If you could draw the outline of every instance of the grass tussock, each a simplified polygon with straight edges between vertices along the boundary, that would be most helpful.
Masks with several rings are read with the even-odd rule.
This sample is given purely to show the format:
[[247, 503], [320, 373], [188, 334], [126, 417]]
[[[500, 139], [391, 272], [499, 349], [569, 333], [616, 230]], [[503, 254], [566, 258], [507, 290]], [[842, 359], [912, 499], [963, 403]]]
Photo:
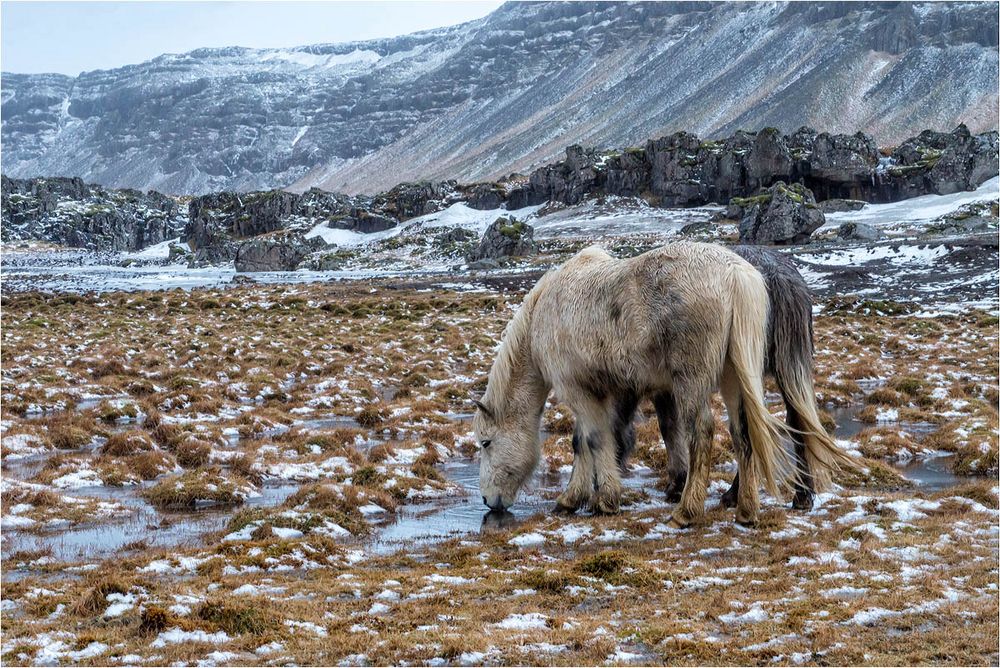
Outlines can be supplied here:
[[153, 505], [160, 508], [190, 508], [206, 504], [231, 505], [243, 503], [251, 489], [250, 483], [238, 476], [231, 474], [225, 477], [218, 468], [204, 467], [180, 474], [168, 476], [142, 492], [143, 496]]

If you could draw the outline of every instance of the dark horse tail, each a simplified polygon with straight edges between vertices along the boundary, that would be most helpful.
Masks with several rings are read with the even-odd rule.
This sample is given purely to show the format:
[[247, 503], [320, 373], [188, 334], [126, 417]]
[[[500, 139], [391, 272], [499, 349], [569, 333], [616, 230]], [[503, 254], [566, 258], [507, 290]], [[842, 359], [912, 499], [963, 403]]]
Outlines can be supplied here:
[[813, 330], [811, 293], [798, 271], [785, 256], [759, 247], [739, 246], [733, 249], [762, 273], [768, 288], [770, 306], [768, 322], [768, 343], [766, 370], [776, 381], [787, 407], [788, 426], [800, 452], [796, 459], [804, 459], [807, 471], [800, 471], [800, 475], [811, 476], [814, 490], [821, 491], [828, 487], [833, 473], [841, 468], [856, 469], [857, 463], [836, 444], [822, 425], [817, 409], [813, 378]]

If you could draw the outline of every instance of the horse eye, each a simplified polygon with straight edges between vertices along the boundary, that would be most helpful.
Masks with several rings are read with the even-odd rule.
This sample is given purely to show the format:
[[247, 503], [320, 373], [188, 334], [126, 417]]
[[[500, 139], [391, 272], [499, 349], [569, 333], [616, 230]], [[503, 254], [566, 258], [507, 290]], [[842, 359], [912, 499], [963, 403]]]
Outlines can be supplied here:
[[485, 439], [481, 441], [480, 442], [481, 447], [485, 449], [486, 448], [492, 443], [492, 439]]

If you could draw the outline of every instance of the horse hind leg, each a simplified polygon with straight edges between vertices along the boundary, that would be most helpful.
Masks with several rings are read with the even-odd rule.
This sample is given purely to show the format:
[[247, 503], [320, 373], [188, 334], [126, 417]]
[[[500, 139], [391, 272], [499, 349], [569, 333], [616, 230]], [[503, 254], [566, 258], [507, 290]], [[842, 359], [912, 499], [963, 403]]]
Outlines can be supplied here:
[[797, 411], [786, 401], [787, 422], [792, 429], [792, 437], [795, 443], [794, 452], [796, 468], [796, 474], [792, 507], [798, 510], [812, 510], [814, 503], [814, 483], [806, 453], [806, 445], [803, 433], [807, 428]]
[[674, 509], [668, 524], [676, 528], [686, 527], [703, 517], [711, 461], [711, 446], [714, 429], [714, 420], [706, 397], [700, 397], [698, 402], [689, 407], [681, 407], [679, 411], [676, 432], [682, 448], [686, 445], [689, 451], [689, 469], [681, 497]]
[[[728, 490], [722, 495], [720, 501], [723, 507], [732, 509], [737, 506], [740, 484], [740, 472], [739, 467]], [[737, 460], [739, 463], [739, 455], [736, 450], [741, 438], [744, 447], [748, 447], [746, 440], [747, 436], [745, 430], [741, 432], [737, 431], [737, 421], [731, 417], [729, 418], [729, 431], [735, 454], [737, 455]], [[735, 415], [735, 412], [728, 412], [730, 416]], [[731, 411], [730, 410], [727, 403], [727, 411]], [[738, 410], [734, 408], [732, 411]]]
[[673, 503], [679, 502], [687, 479], [689, 463], [689, 449], [679, 441], [677, 431], [677, 406], [672, 394], [665, 392], [653, 397], [653, 403], [656, 410], [660, 434], [664, 444], [668, 460], [667, 464], [665, 493], [667, 501]]
[[736, 521], [740, 524], [747, 526], [755, 525], [758, 521], [759, 509], [759, 495], [753, 467], [752, 452], [746, 414], [742, 405], [741, 393], [735, 376], [727, 372], [723, 376], [722, 393], [727, 409], [731, 434], [738, 465], [737, 477], [728, 493], [735, 491]]
[[[729, 488], [721, 497], [720, 501], [722, 506], [726, 508], [736, 508], [740, 482], [739, 471], [737, 471]], [[733, 442], [735, 443], [735, 438], [733, 438]], [[732, 431], [730, 431], [731, 435], [732, 437]]]
[[571, 476], [567, 489], [556, 499], [556, 511], [572, 513], [590, 504], [594, 493], [594, 479], [593, 458], [590, 450], [587, 446], [579, 425], [577, 423], [572, 439], [574, 458]]

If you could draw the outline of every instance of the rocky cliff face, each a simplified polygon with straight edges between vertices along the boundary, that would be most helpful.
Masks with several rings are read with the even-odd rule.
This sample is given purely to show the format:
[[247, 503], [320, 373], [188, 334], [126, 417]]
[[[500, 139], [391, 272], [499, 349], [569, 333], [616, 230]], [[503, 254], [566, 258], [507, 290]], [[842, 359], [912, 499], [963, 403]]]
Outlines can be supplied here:
[[[714, 203], [740, 207], [739, 198], [758, 198], [766, 187], [808, 193], [810, 213], [781, 233], [770, 223], [752, 237], [772, 241], [799, 240], [814, 228], [812, 210], [822, 217], [815, 201], [828, 202], [831, 211], [929, 194], [944, 195], [973, 189], [999, 172], [997, 131], [974, 135], [963, 124], [948, 134], [927, 130], [892, 149], [878, 149], [866, 134], [834, 135], [803, 128], [787, 136], [770, 127], [754, 133], [741, 131], [721, 140], [704, 140], [686, 131], [647, 141], [645, 146], [616, 150], [585, 149], [575, 144], [567, 149], [565, 159], [535, 170], [530, 176], [464, 185], [449, 181], [403, 183], [377, 195], [348, 195], [311, 189], [301, 194], [280, 190], [245, 192], [222, 191], [193, 198], [185, 206], [155, 191], [107, 190], [75, 178], [17, 180], [3, 177], [3, 240], [41, 239], [71, 246], [116, 250], [133, 250], [180, 235], [193, 252], [192, 262], [197, 265], [236, 261], [248, 266], [287, 266], [313, 248], [303, 235], [317, 226], [363, 234], [385, 231], [410, 218], [436, 212], [461, 201], [474, 210], [515, 209], [548, 202], [572, 204], [603, 195], [638, 197], [655, 206], [686, 207]], [[756, 218], [788, 218], [780, 206], [765, 217], [763, 207]], [[247, 243], [263, 235], [271, 235], [259, 244]], [[743, 220], [742, 209], [729, 217]]]
[[564, 160], [536, 169], [524, 185], [509, 193], [510, 209], [554, 200], [572, 205], [595, 193], [643, 197], [659, 206], [682, 207], [728, 202], [732, 198], [752, 195], [756, 189], [782, 181], [804, 184], [820, 200], [843, 198], [877, 203], [890, 202], [926, 194], [946, 194], [973, 189], [999, 172], [997, 131], [974, 135], [962, 124], [949, 133], [926, 131], [904, 141], [898, 148], [879, 150], [871, 137], [861, 133], [850, 135], [823, 133], [804, 127], [787, 136], [770, 127], [755, 133], [742, 131], [721, 140], [706, 140], [686, 131], [647, 141], [644, 146], [615, 150], [586, 150], [576, 145], [567, 148]]
[[188, 207], [188, 222], [184, 230], [184, 238], [194, 250], [194, 264], [212, 264], [237, 259], [242, 254], [247, 264], [261, 265], [267, 262], [256, 258], [265, 255], [271, 259], [284, 252], [283, 258], [295, 253], [285, 253], [285, 248], [302, 240], [294, 235], [276, 236], [268, 244], [247, 246], [245, 240], [282, 230], [300, 234], [320, 224], [330, 228], [367, 234], [386, 230], [409, 218], [437, 211], [465, 197], [454, 182], [429, 182], [401, 183], [388, 191], [374, 196], [350, 196], [313, 189], [301, 194], [277, 190], [243, 193], [225, 191], [193, 198]]
[[135, 190], [112, 190], [84, 183], [81, 178], [62, 178], [21, 180], [0, 176], [0, 236], [4, 242], [20, 240], [43, 240], [72, 247], [117, 251], [132, 251], [179, 236], [186, 222], [186, 209], [174, 199], [156, 192], [143, 193]]
[[[995, 3], [509, 3], [481, 21], [391, 39], [280, 50], [203, 49], [108, 71], [87, 72], [77, 77], [4, 74], [2, 78], [2, 134], [5, 172], [15, 177], [74, 174], [98, 183], [180, 193], [318, 186], [341, 192], [376, 192], [413, 179], [493, 180], [514, 170], [525, 173], [560, 156], [567, 145], [626, 146], [682, 129], [712, 139], [731, 136], [736, 130], [772, 126], [788, 134], [801, 125], [821, 126], [834, 134], [866, 131], [882, 145], [896, 144], [925, 127], [950, 128], [964, 120], [974, 132], [997, 126], [997, 7]], [[790, 159], [780, 152], [773, 155], [772, 173]], [[626, 159], [621, 177], [632, 174]]]

